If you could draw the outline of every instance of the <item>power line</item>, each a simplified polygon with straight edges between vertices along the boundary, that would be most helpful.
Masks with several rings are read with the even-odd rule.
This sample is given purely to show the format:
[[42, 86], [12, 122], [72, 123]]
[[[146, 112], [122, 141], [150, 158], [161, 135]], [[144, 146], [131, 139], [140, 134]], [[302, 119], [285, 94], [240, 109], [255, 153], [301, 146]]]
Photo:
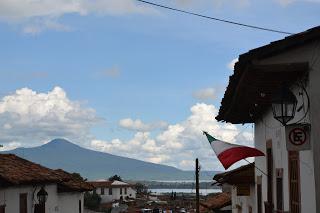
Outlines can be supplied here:
[[253, 25], [246, 24], [228, 20], [209, 16], [196, 13], [179, 9], [163, 5], [147, 1], [143, 0], [136, 0], [136, 1], [140, 2], [154, 6], [163, 8], [183, 13], [200, 17], [217, 21], [226, 23], [240, 26], [249, 28], [261, 30], [266, 31], [283, 34], [289, 35], [293, 35], [294, 33], [283, 31], [267, 28], [257, 26]]

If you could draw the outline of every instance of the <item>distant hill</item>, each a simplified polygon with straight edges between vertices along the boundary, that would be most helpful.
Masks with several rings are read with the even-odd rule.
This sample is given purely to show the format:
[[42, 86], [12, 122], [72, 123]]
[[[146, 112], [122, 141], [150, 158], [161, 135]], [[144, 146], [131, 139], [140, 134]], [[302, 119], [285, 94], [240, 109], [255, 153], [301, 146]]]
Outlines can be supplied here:
[[[29, 160], [53, 169], [60, 168], [70, 172], [77, 172], [90, 180], [105, 178], [107, 178], [115, 174], [119, 175], [125, 179], [136, 180], [194, 180], [194, 171], [186, 171], [180, 170], [174, 167], [142, 161], [138, 160], [114, 155], [102, 152], [95, 151], [83, 148], [64, 139], [55, 139], [50, 142], [41, 146], [30, 148], [19, 148], [1, 153], [12, 153]], [[204, 171], [201, 176], [203, 180], [211, 180], [215, 172], [208, 172]]]

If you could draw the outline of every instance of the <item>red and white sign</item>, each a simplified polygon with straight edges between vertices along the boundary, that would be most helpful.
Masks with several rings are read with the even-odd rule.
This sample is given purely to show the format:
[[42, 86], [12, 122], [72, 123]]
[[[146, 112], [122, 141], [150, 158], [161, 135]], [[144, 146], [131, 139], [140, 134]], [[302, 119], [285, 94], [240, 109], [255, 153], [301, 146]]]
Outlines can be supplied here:
[[292, 151], [309, 150], [310, 148], [310, 125], [304, 124], [293, 124], [295, 125], [290, 125], [286, 126], [286, 139], [287, 149], [288, 151]]

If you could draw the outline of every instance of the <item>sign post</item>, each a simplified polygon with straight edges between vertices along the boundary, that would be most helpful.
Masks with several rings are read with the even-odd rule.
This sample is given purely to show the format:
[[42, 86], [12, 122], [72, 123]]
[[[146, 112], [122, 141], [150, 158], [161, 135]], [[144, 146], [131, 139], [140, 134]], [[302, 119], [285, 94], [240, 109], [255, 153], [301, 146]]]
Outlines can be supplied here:
[[294, 125], [290, 125], [286, 126], [285, 131], [286, 129], [286, 142], [287, 150], [290, 151], [296, 151], [309, 150], [311, 149], [310, 140], [310, 125], [308, 124], [292, 124]]

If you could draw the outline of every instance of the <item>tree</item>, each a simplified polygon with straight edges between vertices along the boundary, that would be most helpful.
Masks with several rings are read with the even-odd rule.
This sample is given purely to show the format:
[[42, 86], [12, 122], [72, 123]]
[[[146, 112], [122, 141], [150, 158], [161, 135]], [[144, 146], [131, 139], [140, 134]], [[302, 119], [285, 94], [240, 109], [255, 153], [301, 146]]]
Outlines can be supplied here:
[[84, 195], [84, 206], [91, 210], [97, 210], [99, 207], [101, 202], [101, 198], [98, 194], [94, 192], [92, 193], [86, 192]]
[[136, 183], [135, 185], [136, 193], [140, 195], [145, 194], [149, 193], [148, 192], [148, 190], [147, 186], [141, 183]]
[[74, 178], [78, 180], [85, 181], [87, 181], [87, 179], [82, 177], [79, 173], [73, 172], [75, 173], [71, 173], [71, 174], [73, 177]]
[[115, 175], [110, 177], [107, 179], [110, 181], [122, 181], [122, 179], [119, 175]]

